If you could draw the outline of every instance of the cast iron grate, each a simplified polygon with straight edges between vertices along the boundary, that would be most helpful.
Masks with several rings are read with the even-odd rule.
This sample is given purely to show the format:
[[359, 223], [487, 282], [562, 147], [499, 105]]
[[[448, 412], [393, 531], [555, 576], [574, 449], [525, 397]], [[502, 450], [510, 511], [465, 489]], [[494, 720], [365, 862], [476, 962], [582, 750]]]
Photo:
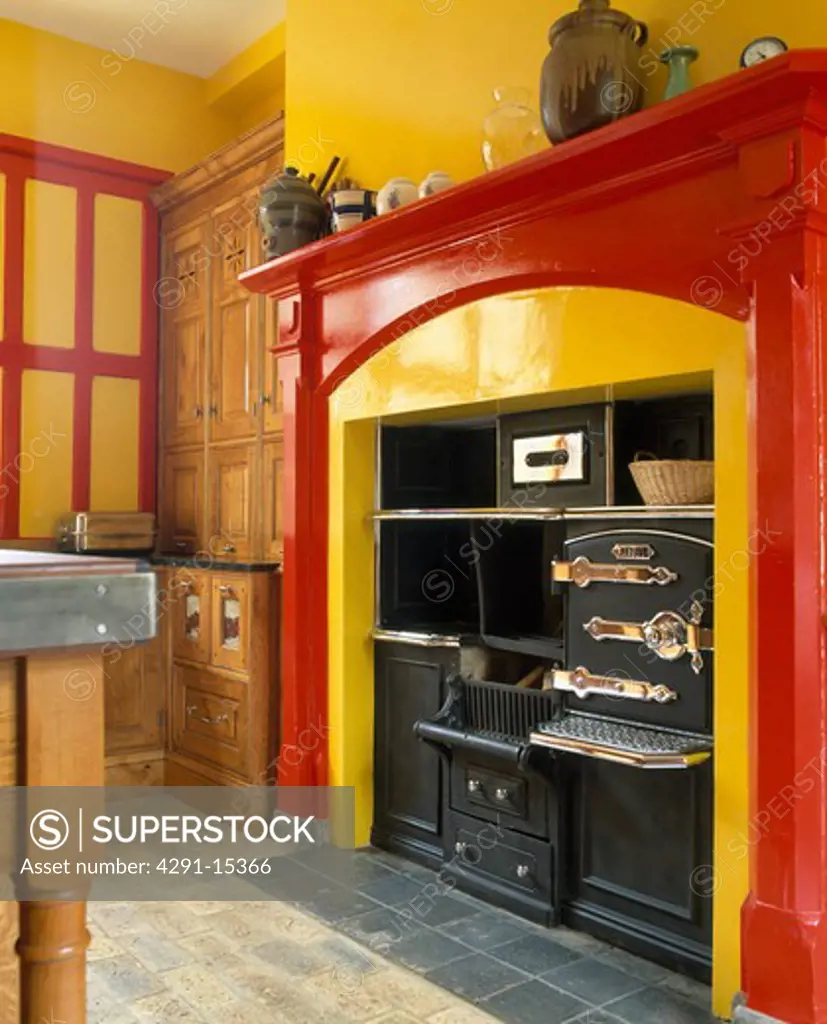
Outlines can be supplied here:
[[552, 692], [518, 688], [514, 685], [483, 681], [465, 681], [465, 726], [472, 731], [492, 734], [515, 740], [526, 740], [539, 723], [547, 722], [554, 717], [554, 696]]

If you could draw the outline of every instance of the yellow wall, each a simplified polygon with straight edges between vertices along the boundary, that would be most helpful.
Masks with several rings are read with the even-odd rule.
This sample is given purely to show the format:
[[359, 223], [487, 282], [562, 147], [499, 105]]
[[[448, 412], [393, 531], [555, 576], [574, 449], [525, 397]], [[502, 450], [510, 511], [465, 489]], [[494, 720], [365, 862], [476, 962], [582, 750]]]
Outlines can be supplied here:
[[[173, 171], [185, 169], [236, 135], [235, 119], [207, 106], [205, 80], [149, 64], [138, 59], [126, 62], [109, 52], [10, 21], [0, 19], [0, 131]], [[120, 51], [127, 56], [128, 50], [121, 44]]]
[[[407, 175], [418, 181], [430, 170], [441, 168], [464, 180], [482, 172], [479, 150], [481, 121], [492, 108], [491, 90], [500, 85], [526, 86], [536, 95], [550, 23], [576, 6], [575, 0], [425, 0], [353, 0], [345, 4], [332, 4], [327, 0], [288, 0], [287, 132], [289, 153], [297, 154], [301, 145], [321, 132], [335, 152], [348, 157], [348, 172], [368, 187], [379, 187], [392, 175]], [[827, 23], [817, 5], [805, 2], [781, 4], [773, 0], [618, 0], [616, 6], [650, 23], [653, 51], [658, 52], [671, 40], [698, 46], [703, 53], [694, 70], [696, 82], [708, 81], [736, 70], [742, 45], [759, 35], [778, 34], [796, 47], [827, 46]], [[664, 70], [648, 77], [655, 66], [650, 55], [641, 73], [651, 103], [663, 94]], [[320, 155], [302, 170], [318, 170], [330, 157]]]
[[[687, 304], [629, 292], [588, 289], [555, 289], [536, 293], [499, 297], [452, 312], [416, 330], [376, 355], [340, 387], [331, 399], [329, 611], [330, 739], [332, 784], [356, 787], [357, 842], [367, 842], [372, 815], [373, 735], [373, 648], [369, 637], [374, 609], [373, 531], [368, 517], [373, 506], [375, 417], [463, 415], [695, 389], [713, 379], [716, 411], [716, 579], [727, 580], [716, 600], [716, 831], [716, 849], [723, 850], [747, 827], [747, 735], [747, 571], [734, 571], [733, 554], [748, 550], [745, 333], [742, 325]], [[715, 1004], [717, 1013], [728, 1014], [733, 996], [740, 986], [740, 908], [747, 891], [747, 861], [722, 864], [715, 896]], [[669, 344], [663, 344], [663, 324], [668, 324]]]

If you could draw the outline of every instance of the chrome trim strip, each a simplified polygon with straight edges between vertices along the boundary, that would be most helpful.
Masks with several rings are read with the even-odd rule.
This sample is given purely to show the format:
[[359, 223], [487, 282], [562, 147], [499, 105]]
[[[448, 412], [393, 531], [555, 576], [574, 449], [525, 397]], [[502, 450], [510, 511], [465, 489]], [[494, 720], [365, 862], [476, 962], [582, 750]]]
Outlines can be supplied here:
[[[669, 531], [651, 530], [644, 529], [634, 530], [604, 530], [569, 538], [564, 541], [564, 547], [573, 544], [586, 540], [598, 539], [604, 537], [633, 536], [656, 536], [687, 541], [714, 550], [714, 543], [705, 539]], [[570, 518], [567, 514], [566, 518]]]
[[459, 647], [461, 643], [460, 635], [428, 633], [420, 633], [409, 631], [400, 631], [375, 628], [371, 632], [370, 637], [375, 641], [400, 643], [420, 647], [430, 647], [453, 648]]
[[[494, 508], [403, 509], [385, 510], [376, 508], [368, 518], [375, 520], [441, 520], [498, 519], [530, 520], [639, 519], [643, 520], [660, 519], [710, 519], [714, 517], [714, 509], [710, 506], [669, 506], [668, 510], [651, 507], [610, 507], [603, 506], [590, 509], [500, 507]], [[683, 536], [665, 531], [642, 530], [638, 531], [612, 531], [616, 533], [640, 533], [664, 536]], [[712, 547], [711, 542], [699, 540], [697, 542]], [[605, 535], [600, 533], [593, 536]]]
[[560, 509], [515, 508], [463, 509], [417, 509], [395, 510], [378, 510], [373, 512], [371, 518], [376, 521], [422, 521], [469, 520], [559, 520], [564, 518]]

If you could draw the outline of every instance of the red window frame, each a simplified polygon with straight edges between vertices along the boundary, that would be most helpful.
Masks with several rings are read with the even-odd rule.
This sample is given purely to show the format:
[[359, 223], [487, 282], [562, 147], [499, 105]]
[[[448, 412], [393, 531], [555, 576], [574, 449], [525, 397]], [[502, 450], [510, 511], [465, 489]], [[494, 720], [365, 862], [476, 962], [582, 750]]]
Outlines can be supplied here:
[[[5, 211], [4, 322], [0, 353], [2, 373], [2, 467], [12, 467], [20, 454], [22, 371], [32, 369], [71, 372], [74, 376], [74, 410], [72, 468], [72, 510], [87, 510], [90, 504], [92, 379], [101, 375], [139, 380], [139, 508], [143, 511], [155, 511], [158, 311], [153, 292], [159, 273], [159, 218], [150, 198], [150, 191], [171, 176], [165, 171], [0, 133], [0, 172], [6, 179]], [[75, 347], [70, 349], [23, 343], [24, 201], [27, 178], [72, 187], [77, 191], [75, 318]], [[98, 193], [141, 201], [143, 209], [141, 352], [134, 356], [97, 352], [93, 347], [94, 205]], [[3, 483], [8, 489], [0, 505], [0, 539], [19, 539], [20, 514], [19, 473], [5, 473]]]

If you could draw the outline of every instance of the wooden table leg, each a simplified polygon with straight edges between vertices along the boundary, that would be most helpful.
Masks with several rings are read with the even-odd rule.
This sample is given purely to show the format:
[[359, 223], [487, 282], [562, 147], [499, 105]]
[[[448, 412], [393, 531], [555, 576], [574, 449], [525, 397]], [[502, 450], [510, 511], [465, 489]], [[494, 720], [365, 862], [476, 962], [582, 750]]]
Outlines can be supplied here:
[[[35, 656], [26, 658], [21, 741], [24, 785], [31, 786], [64, 785], [81, 786], [102, 786], [104, 781], [104, 733], [101, 655], [81, 652]], [[86, 951], [89, 940], [85, 902], [56, 902], [38, 901], [20, 903], [20, 936], [17, 948], [20, 961], [20, 1024], [86, 1024]]]

